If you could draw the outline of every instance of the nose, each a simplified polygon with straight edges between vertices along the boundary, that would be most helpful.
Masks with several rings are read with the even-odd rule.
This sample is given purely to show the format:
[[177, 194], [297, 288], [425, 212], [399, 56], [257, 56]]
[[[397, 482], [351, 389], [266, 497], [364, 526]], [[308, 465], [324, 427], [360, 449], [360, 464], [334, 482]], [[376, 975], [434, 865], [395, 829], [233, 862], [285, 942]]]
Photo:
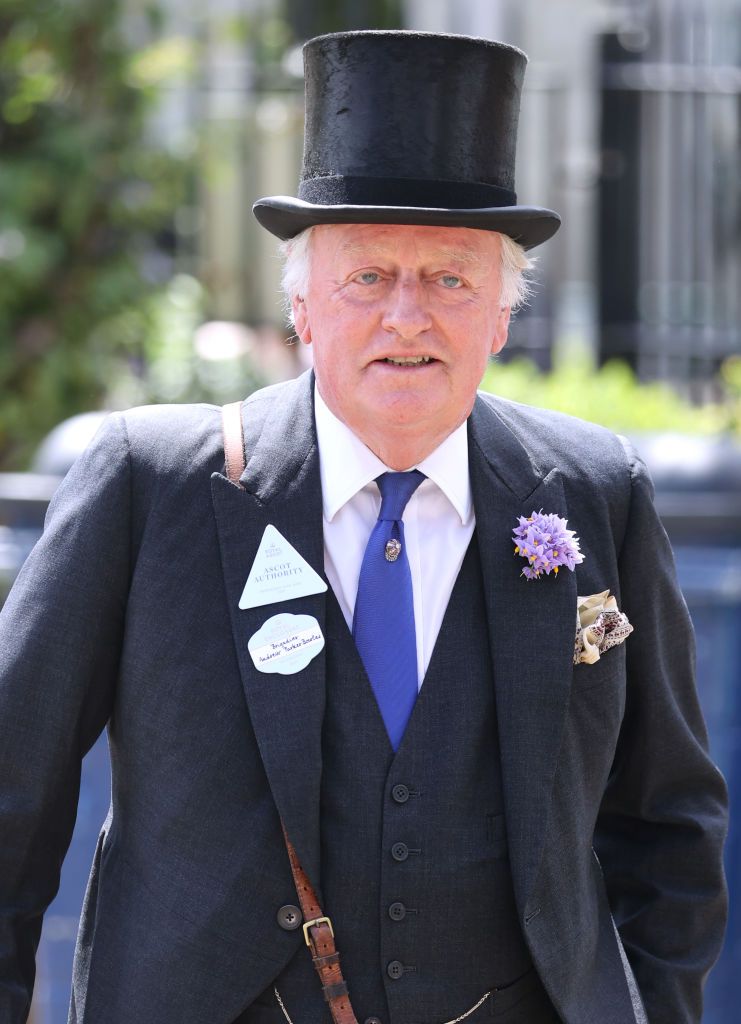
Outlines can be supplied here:
[[417, 279], [399, 279], [388, 297], [388, 303], [382, 319], [382, 325], [385, 330], [395, 333], [405, 339], [411, 339], [430, 328], [431, 322], [424, 285]]

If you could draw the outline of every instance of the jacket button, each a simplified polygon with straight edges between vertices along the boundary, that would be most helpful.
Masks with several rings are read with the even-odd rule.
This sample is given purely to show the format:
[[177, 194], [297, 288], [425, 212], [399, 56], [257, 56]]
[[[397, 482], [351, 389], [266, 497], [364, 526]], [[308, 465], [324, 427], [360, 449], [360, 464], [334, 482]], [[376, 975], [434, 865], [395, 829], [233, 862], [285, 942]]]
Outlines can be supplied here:
[[396, 842], [391, 848], [391, 854], [394, 860], [398, 862], [403, 862], [408, 858], [409, 854], [408, 846], [402, 842]]
[[401, 978], [404, 972], [404, 966], [399, 960], [392, 960], [387, 966], [387, 973], [390, 978], [394, 980]]
[[284, 905], [278, 911], [276, 917], [278, 923], [281, 928], [287, 931], [293, 931], [300, 927], [302, 923], [302, 914], [298, 907], [291, 905]]
[[364, 1021], [364, 1024], [382, 1024], [382, 1022], [379, 1018], [375, 1016], [371, 1016]]
[[406, 914], [406, 906], [401, 902], [394, 902], [389, 906], [388, 911], [390, 918], [395, 921], [399, 921], [403, 920]]
[[393, 799], [396, 803], [401, 804], [405, 803], [408, 801], [410, 794], [409, 788], [403, 784], [398, 784], [393, 786], [391, 793]]

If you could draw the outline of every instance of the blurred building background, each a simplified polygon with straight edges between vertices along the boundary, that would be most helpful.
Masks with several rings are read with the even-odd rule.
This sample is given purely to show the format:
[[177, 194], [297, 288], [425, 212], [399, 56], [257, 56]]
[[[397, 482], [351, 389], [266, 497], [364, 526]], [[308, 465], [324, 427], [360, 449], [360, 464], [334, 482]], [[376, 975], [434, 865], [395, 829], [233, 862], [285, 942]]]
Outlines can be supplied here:
[[[741, 0], [250, 0], [1, 0], [0, 5], [0, 471], [0, 594], [0, 600], [40, 529], [46, 503], [69, 459], [100, 421], [97, 415], [76, 419], [39, 450], [52, 428], [70, 416], [154, 401], [230, 401], [263, 384], [291, 376], [307, 365], [307, 350], [292, 343], [282, 314], [276, 241], [254, 223], [250, 207], [258, 196], [295, 192], [301, 159], [302, 97], [301, 42], [320, 32], [357, 28], [406, 28], [474, 34], [514, 43], [529, 54], [518, 147], [518, 199], [561, 211], [564, 227], [538, 254], [536, 298], [516, 316], [504, 354], [486, 375], [485, 386], [519, 400], [557, 407], [635, 435], [657, 479], [659, 510], [677, 549], [680, 577], [698, 632], [701, 695], [714, 749], [741, 813], [741, 264], [740, 136], [741, 132]], [[108, 798], [105, 740], [86, 759], [78, 823], [59, 894], [44, 925], [33, 1024], [64, 1024], [80, 896]], [[727, 948], [710, 985], [706, 1024], [733, 1024], [741, 994], [741, 832], [733, 825], [727, 860], [735, 894]]]
[[[424, 30], [461, 32], [506, 40], [522, 47], [532, 58], [526, 80], [518, 155], [518, 190], [521, 201], [550, 206], [562, 212], [565, 227], [539, 257], [541, 286], [533, 303], [516, 321], [505, 359], [525, 353], [547, 368], [560, 348], [581, 347], [601, 362], [619, 355], [645, 379], [667, 379], [696, 400], [717, 397], [716, 379], [723, 361], [740, 350], [739, 251], [741, 228], [739, 118], [741, 22], [738, 0], [552, 0], [547, 4], [526, 0], [407, 1], [397, 4], [333, 4], [346, 28], [385, 23]], [[202, 82], [192, 85], [192, 103], [202, 104], [203, 122], [224, 147], [223, 162], [231, 176], [201, 194], [199, 229], [195, 242], [199, 271], [210, 281], [213, 309], [219, 316], [276, 323], [277, 268], [273, 241], [253, 223], [249, 207], [256, 196], [295, 191], [301, 152], [302, 98], [298, 47], [289, 45], [280, 62], [261, 67], [252, 49], [219, 34], [220, 19], [246, 12], [245, 0], [222, 0], [213, 7]], [[330, 27], [324, 2], [284, 5], [282, 28], [288, 39], [300, 40]], [[253, 3], [251, 9], [258, 20], [276, 5]]]

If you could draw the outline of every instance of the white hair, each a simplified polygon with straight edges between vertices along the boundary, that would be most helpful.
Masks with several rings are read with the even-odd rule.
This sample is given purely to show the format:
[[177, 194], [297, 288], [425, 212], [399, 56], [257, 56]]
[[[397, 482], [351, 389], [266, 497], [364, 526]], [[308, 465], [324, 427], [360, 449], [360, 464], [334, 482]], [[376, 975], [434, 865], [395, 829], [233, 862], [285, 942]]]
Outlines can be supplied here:
[[[294, 237], [282, 242], [279, 247], [279, 253], [283, 261], [281, 284], [284, 295], [286, 311], [290, 324], [294, 325], [292, 299], [304, 297], [308, 287], [310, 274], [310, 243], [313, 227], [309, 227]], [[526, 303], [532, 295], [532, 283], [527, 274], [535, 265], [535, 259], [529, 258], [524, 248], [507, 235], [500, 233], [501, 245], [501, 305], [510, 307], [514, 311]]]

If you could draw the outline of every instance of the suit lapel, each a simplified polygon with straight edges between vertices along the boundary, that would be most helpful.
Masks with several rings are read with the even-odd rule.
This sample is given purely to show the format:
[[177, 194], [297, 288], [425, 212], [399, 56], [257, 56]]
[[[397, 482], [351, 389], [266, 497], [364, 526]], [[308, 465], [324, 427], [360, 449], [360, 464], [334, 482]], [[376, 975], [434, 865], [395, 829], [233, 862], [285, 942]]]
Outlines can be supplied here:
[[300, 860], [316, 888], [319, 884], [319, 812], [321, 769], [321, 733], [325, 701], [325, 659], [323, 650], [303, 671], [290, 675], [260, 673], [255, 669], [247, 647], [248, 639], [271, 617], [282, 612], [314, 615], [325, 635], [325, 592], [245, 610], [237, 606], [266, 525], [272, 524], [320, 575], [324, 578], [321, 492], [318, 455], [313, 419], [312, 376], [308, 374], [273, 395], [244, 403], [245, 447], [248, 459], [240, 490], [219, 473], [212, 476], [212, 492], [229, 612], [240, 672], [253, 728], [278, 811]]
[[568, 518], [561, 478], [558, 470], [536, 465], [521, 442], [485, 400], [478, 398], [469, 422], [469, 460], [483, 574], [495, 682], [505, 807], [513, 878], [520, 908], [524, 908], [541, 856], [563, 726], [570, 693], [576, 610], [576, 582], [574, 573], [566, 571], [528, 582], [521, 574], [524, 561], [515, 555], [511, 536], [518, 516], [541, 510]]

